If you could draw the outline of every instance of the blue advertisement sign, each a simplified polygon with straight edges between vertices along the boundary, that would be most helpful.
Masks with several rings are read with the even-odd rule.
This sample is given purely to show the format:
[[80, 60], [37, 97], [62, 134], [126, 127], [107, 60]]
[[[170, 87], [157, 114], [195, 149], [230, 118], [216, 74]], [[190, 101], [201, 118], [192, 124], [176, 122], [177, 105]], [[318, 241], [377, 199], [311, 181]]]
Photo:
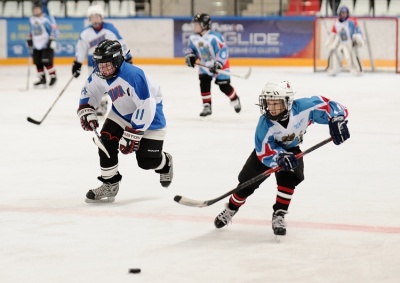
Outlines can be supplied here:
[[[241, 20], [236, 18], [232, 19], [220, 19], [212, 21], [211, 29], [222, 33], [229, 50], [230, 57], [280, 58], [285, 57], [296, 57], [300, 52], [304, 53], [311, 45], [313, 37], [313, 19], [308, 19], [288, 20], [282, 18], [274, 17], [270, 19], [266, 18], [247, 20], [245, 19]], [[183, 57], [183, 51], [187, 45], [189, 36], [193, 33], [193, 27], [189, 20], [174, 20], [174, 57]]]
[[[84, 27], [84, 19], [57, 19], [56, 20], [59, 33], [58, 37], [56, 41], [57, 45], [55, 51], [55, 57], [75, 57], [75, 46], [79, 38], [79, 36]], [[29, 53], [26, 43], [26, 39], [30, 32], [30, 28], [29, 19], [8, 19], [7, 22], [7, 53], [9, 58], [27, 57]]]

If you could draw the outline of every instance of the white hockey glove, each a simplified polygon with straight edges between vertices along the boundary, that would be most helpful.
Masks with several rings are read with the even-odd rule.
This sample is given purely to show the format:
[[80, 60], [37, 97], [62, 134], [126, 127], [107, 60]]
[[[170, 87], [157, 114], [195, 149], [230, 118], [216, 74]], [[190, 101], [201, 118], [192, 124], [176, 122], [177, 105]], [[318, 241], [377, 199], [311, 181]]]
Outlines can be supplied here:
[[358, 47], [359, 48], [363, 46], [364, 42], [363, 38], [362, 40], [362, 35], [358, 33], [357, 34], [353, 34], [352, 39], [353, 45], [354, 47]]
[[99, 126], [98, 120], [95, 109], [91, 106], [87, 104], [80, 106], [77, 112], [78, 116], [79, 116], [82, 128], [86, 131], [93, 131], [93, 128], [98, 128]]
[[331, 33], [328, 38], [325, 44], [329, 49], [329, 50], [333, 50], [337, 48], [340, 42], [340, 40], [339, 36], [335, 33]]
[[126, 126], [122, 137], [120, 141], [120, 151], [124, 154], [129, 154], [133, 152], [134, 151], [138, 151], [140, 147], [140, 142], [145, 132]]

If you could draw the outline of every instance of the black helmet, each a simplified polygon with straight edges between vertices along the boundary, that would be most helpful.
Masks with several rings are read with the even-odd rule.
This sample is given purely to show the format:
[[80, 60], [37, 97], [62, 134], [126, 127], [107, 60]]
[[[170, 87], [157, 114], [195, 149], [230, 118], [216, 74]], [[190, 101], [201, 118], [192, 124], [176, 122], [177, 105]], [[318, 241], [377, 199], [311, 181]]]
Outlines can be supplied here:
[[[124, 59], [122, 52], [122, 47], [120, 43], [116, 40], [111, 40], [105, 39], [98, 44], [93, 54], [93, 59], [95, 63], [95, 73], [100, 77], [104, 79], [109, 79], [115, 76], [118, 70], [123, 63]], [[99, 69], [98, 64], [101, 63], [106, 63], [111, 61], [116, 70], [113, 75], [104, 76]]]
[[204, 31], [205, 30], [209, 30], [211, 27], [211, 19], [209, 15], [205, 13], [200, 13], [202, 14], [196, 14], [193, 18], [192, 22], [198, 22]]

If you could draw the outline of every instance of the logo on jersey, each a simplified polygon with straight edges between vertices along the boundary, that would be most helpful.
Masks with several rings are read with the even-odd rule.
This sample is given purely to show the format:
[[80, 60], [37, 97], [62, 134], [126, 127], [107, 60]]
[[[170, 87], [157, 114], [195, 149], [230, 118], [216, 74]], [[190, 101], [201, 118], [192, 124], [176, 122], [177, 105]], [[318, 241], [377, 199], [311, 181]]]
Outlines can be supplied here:
[[123, 96], [125, 93], [125, 92], [121, 86], [119, 85], [111, 89], [107, 92], [110, 97], [112, 101], [113, 102], [118, 99], [118, 98]]
[[90, 48], [91, 48], [98, 45], [99, 43], [105, 39], [105, 35], [103, 35], [89, 42]]

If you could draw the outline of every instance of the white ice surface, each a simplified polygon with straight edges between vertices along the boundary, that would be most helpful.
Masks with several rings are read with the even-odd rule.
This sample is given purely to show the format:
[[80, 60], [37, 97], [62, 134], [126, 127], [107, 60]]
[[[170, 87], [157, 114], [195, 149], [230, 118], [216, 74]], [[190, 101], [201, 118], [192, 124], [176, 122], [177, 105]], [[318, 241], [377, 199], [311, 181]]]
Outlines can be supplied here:
[[[225, 97], [213, 83], [213, 115], [208, 119], [200, 120], [201, 102], [196, 72], [186, 66], [140, 66], [161, 84], [168, 127], [164, 149], [173, 155], [175, 176], [169, 189], [162, 188], [155, 172], [137, 169], [135, 156], [120, 156], [120, 169], [123, 179], [115, 203], [96, 205], [84, 203], [85, 193], [101, 183], [96, 179], [100, 172], [96, 147], [91, 140], [92, 134], [81, 129], [76, 113], [78, 101], [85, 74], [71, 83], [41, 126], [26, 122], [27, 116], [40, 120], [54, 101], [70, 77], [70, 66], [57, 66], [59, 81], [53, 89], [23, 91], [26, 87], [27, 66], [0, 66], [0, 161], [0, 283], [36, 282], [45, 283], [97, 282], [279, 282], [322, 283], [329, 282], [400, 283], [400, 185], [396, 176], [399, 172], [400, 127], [398, 122], [400, 101], [400, 76], [395, 74], [366, 74], [360, 77], [342, 74], [334, 78], [312, 73], [311, 68], [278, 68], [256, 67], [248, 80], [233, 78], [232, 83], [241, 98], [243, 111], [237, 115]], [[288, 79], [297, 91], [297, 97], [324, 95], [349, 107], [350, 140], [338, 147], [331, 143], [306, 156], [305, 181], [297, 187], [287, 218], [289, 234], [279, 243], [275, 242], [270, 225], [272, 208], [276, 195], [275, 178], [270, 178], [250, 197], [228, 227], [217, 231], [212, 221], [222, 210], [227, 199], [205, 208], [193, 208], [180, 205], [172, 201], [175, 194], [203, 201], [216, 197], [237, 186], [237, 176], [253, 147], [254, 132], [259, 115], [258, 96], [265, 83], [272, 78]], [[305, 136], [303, 150], [328, 137], [328, 126], [312, 125]], [[141, 268], [141, 274], [128, 274], [128, 268]], [[241, 74], [247, 70], [243, 67], [233, 67], [232, 71]], [[30, 83], [35, 79], [32, 65]]]

